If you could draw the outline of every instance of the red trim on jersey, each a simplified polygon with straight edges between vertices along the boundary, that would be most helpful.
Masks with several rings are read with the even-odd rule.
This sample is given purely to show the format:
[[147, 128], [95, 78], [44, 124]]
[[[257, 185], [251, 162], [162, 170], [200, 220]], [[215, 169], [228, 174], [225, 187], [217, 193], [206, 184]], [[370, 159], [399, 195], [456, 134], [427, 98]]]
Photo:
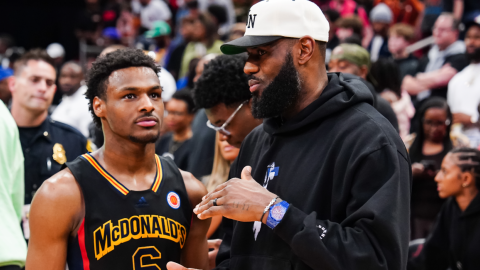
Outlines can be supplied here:
[[85, 219], [83, 219], [78, 232], [78, 241], [80, 248], [83, 264], [83, 269], [86, 270], [90, 270], [90, 265], [89, 260], [87, 254], [85, 243], [85, 234], [84, 227]]

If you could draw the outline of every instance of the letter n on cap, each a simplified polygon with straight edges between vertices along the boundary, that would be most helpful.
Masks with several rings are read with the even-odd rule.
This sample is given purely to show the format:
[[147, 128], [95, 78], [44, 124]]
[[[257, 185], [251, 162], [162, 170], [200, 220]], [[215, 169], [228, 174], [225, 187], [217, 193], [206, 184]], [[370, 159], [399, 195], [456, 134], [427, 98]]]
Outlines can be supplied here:
[[255, 21], [257, 14], [252, 14], [251, 16], [250, 14], [248, 15], [247, 28], [254, 28]]

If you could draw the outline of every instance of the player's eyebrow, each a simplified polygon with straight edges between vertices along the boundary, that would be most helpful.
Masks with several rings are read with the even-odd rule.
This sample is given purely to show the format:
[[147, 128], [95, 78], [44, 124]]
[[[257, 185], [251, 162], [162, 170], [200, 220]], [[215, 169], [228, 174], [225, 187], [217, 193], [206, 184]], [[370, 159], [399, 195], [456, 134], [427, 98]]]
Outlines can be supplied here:
[[[125, 87], [120, 88], [117, 90], [122, 91], [137, 91], [143, 88], [140, 87], [128, 86], [127, 86]], [[147, 90], [149, 91], [154, 90], [161, 89], [160, 85], [156, 85], [151, 87]]]

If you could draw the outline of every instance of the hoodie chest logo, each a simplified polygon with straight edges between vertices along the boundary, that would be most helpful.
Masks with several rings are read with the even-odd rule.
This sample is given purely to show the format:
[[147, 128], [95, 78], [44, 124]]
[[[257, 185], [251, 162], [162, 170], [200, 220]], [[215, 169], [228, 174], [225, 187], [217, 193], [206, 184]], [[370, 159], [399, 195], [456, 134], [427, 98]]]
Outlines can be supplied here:
[[[279, 167], [275, 167], [275, 162], [273, 162], [273, 163], [267, 166], [267, 169], [264, 181], [263, 187], [267, 189], [269, 182], [274, 179], [275, 176], [278, 176], [279, 171]], [[259, 232], [260, 232], [262, 223], [259, 221], [255, 221], [253, 225], [253, 229], [254, 235], [255, 240], [256, 240]]]
[[269, 187], [268, 186], [269, 181], [274, 180], [272, 179], [276, 176], [278, 176], [279, 168], [280, 167], [275, 167], [275, 162], [273, 162], [273, 163], [267, 166], [267, 170], [264, 181], [263, 187], [265, 188]]

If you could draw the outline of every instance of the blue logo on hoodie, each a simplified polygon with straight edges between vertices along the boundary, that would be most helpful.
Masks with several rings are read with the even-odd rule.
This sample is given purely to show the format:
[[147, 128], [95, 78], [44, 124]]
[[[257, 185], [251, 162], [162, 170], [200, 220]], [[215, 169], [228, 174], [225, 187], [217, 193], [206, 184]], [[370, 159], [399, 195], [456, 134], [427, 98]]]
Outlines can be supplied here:
[[263, 187], [266, 188], [267, 188], [269, 182], [271, 179], [272, 181], [275, 176], [278, 176], [279, 171], [279, 167], [275, 167], [275, 162], [273, 162], [273, 163], [267, 166], [267, 171], [266, 173], [264, 182]]

